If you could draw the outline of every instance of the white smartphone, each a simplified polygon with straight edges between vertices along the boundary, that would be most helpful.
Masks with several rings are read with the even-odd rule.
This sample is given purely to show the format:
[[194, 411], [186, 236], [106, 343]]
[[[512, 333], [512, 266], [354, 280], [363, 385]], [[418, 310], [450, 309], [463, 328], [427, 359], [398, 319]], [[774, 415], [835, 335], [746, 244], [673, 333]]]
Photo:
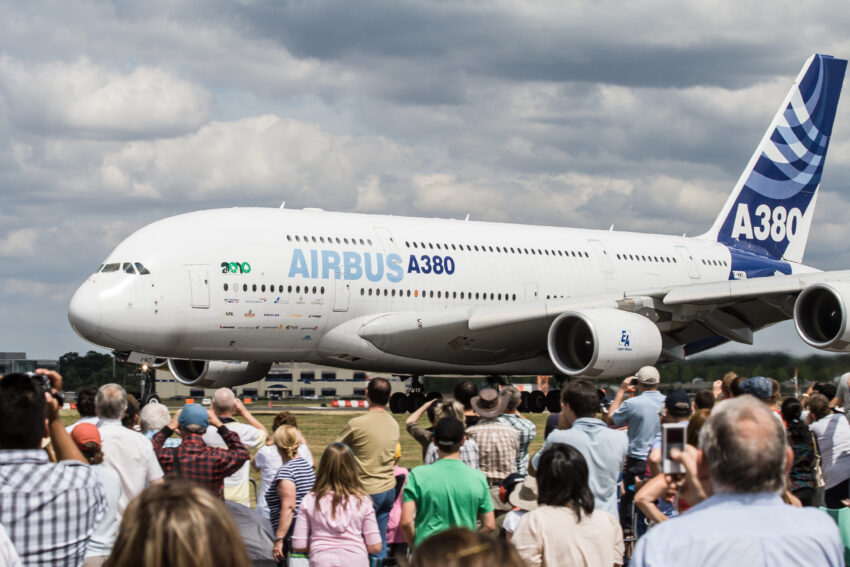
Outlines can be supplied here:
[[686, 429], [689, 422], [679, 422], [677, 423], [668, 423], [662, 424], [662, 444], [661, 448], [662, 454], [662, 472], [665, 474], [677, 474], [685, 472], [684, 466], [680, 463], [670, 459], [670, 450], [674, 448], [684, 451], [686, 440]]

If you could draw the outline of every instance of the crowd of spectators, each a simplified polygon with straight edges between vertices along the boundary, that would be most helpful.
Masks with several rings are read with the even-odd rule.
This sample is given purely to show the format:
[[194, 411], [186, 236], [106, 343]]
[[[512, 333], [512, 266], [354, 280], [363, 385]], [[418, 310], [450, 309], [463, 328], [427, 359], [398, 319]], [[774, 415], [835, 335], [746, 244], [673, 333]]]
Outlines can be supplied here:
[[[432, 399], [415, 410], [405, 422], [409, 438], [420, 450], [422, 464], [409, 470], [398, 466], [402, 441], [398, 422], [387, 409], [391, 388], [386, 379], [371, 379], [366, 389], [369, 410], [350, 420], [316, 463], [293, 413], [279, 412], [268, 430], [228, 388], [216, 391], [210, 409], [191, 403], [172, 415], [163, 404], [150, 403], [140, 410], [121, 385], [110, 384], [78, 394], [80, 419], [65, 429], [58, 415], [62, 376], [49, 371], [0, 377], [0, 562], [5, 565], [189, 565], [339, 565], [349, 567], [385, 564], [481, 566], [769, 564], [843, 565], [845, 552], [836, 523], [818, 504], [834, 511], [850, 505], [850, 423], [842, 411], [849, 384], [814, 384], [800, 397], [781, 398], [778, 382], [769, 378], [728, 376], [692, 397], [682, 390], [659, 391], [660, 373], [648, 366], [624, 379], [608, 408], [595, 383], [574, 379], [561, 389], [561, 410], [550, 419], [541, 451], [530, 451], [538, 427], [519, 412], [523, 394], [514, 386], [477, 388], [471, 380], [458, 383], [453, 400]], [[662, 428], [679, 427], [688, 442], [666, 454]], [[251, 463], [262, 477], [254, 511], [248, 488]], [[664, 473], [667, 460], [679, 464], [684, 473]], [[426, 415], [430, 426], [418, 425]]]

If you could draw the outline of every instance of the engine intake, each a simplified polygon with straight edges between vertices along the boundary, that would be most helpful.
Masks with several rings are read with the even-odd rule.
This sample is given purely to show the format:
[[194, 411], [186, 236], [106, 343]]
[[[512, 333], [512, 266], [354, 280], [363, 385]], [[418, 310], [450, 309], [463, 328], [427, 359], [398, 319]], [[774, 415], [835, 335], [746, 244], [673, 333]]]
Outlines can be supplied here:
[[850, 296], [850, 282], [838, 282], [824, 282], [811, 285], [800, 293], [794, 305], [794, 321], [798, 334], [808, 344], [819, 349], [836, 352], [850, 352], [850, 330], [848, 330], [847, 301]]
[[548, 350], [550, 358], [557, 368], [566, 375], [596, 378], [621, 377], [632, 373], [645, 365], [655, 364], [661, 352], [662, 340], [660, 332], [654, 323], [645, 317], [634, 313], [607, 308], [569, 311], [557, 317], [550, 327], [548, 335]]
[[271, 367], [270, 363], [227, 361], [216, 361], [168, 359], [168, 368], [177, 381], [184, 385], [207, 389], [236, 386], [260, 380], [267, 375]]

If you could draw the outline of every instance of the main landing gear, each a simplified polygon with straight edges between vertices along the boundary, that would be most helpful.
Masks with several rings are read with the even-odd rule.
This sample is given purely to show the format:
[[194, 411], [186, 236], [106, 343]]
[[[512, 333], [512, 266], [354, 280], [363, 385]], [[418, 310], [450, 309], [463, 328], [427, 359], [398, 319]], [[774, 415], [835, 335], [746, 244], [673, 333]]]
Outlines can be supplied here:
[[412, 375], [410, 383], [407, 388], [407, 393], [396, 392], [390, 397], [389, 406], [392, 413], [396, 414], [412, 412], [418, 409], [425, 403], [433, 399], [442, 399], [442, 394], [438, 392], [431, 392], [426, 394], [419, 375]]

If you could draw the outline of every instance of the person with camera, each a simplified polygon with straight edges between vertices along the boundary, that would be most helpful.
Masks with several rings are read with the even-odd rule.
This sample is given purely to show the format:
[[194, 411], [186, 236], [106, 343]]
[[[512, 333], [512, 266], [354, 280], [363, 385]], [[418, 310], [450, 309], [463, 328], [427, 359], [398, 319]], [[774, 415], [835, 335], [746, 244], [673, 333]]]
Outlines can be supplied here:
[[[632, 529], [632, 511], [636, 478], [646, 477], [646, 463], [654, 437], [660, 430], [659, 412], [664, 404], [665, 396], [658, 391], [661, 376], [654, 366], [643, 366], [634, 376], [625, 378], [622, 383], [608, 411], [604, 416], [606, 422], [617, 427], [628, 426], [627, 433], [629, 442], [628, 454], [623, 472], [623, 482], [625, 489], [620, 508], [620, 521], [624, 529]], [[636, 387], [637, 392], [632, 398], [625, 399], [626, 393], [634, 391]]]
[[[54, 371], [38, 369], [36, 373], [6, 375], [0, 381], [0, 519], [23, 564], [82, 566], [87, 545], [92, 533], [104, 515], [105, 499], [101, 484], [63, 425], [59, 416], [62, 377]], [[58, 461], [51, 462], [42, 447], [45, 438], [49, 438]]]
[[781, 495], [786, 477], [793, 462], [793, 451], [787, 446], [784, 429], [767, 406], [751, 396], [745, 395], [718, 404], [700, 430], [699, 449], [687, 444], [684, 451], [671, 450], [670, 459], [683, 464], [685, 475], [667, 475], [667, 482], [688, 501], [695, 504], [690, 510], [673, 520], [659, 524], [639, 540], [630, 561], [631, 567], [697, 565], [755, 565], [844, 566], [844, 551], [837, 525], [826, 513], [813, 508], [802, 508], [786, 505]]

